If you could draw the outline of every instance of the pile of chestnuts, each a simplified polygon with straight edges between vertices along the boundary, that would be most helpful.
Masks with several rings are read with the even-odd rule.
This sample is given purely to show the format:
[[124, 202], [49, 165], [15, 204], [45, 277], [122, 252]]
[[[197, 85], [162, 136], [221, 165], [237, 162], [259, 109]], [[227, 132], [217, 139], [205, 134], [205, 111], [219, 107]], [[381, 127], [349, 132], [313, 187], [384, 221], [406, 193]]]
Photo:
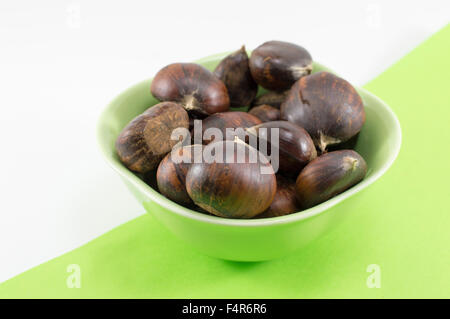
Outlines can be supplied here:
[[365, 121], [365, 111], [361, 97], [350, 83], [328, 72], [313, 72], [313, 60], [308, 51], [295, 44], [278, 41], [269, 41], [256, 48], [249, 57], [244, 47], [225, 57], [212, 72], [200, 65], [193, 63], [174, 63], [163, 68], [155, 75], [150, 88], [151, 94], [160, 101], [135, 118], [122, 130], [116, 141], [116, 151], [121, 162], [167, 198], [181, 205], [200, 212], [226, 218], [270, 218], [295, 213], [322, 203], [360, 182], [366, 176], [367, 168], [365, 160], [352, 148], [356, 145], [359, 133]]

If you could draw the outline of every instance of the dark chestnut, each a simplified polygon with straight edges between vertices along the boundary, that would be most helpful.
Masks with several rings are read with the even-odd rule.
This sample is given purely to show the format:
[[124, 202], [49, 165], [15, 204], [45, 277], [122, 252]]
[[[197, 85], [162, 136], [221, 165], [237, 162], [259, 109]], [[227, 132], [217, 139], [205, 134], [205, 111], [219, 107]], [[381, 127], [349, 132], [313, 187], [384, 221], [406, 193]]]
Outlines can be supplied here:
[[209, 143], [212, 140], [217, 140], [216, 137], [209, 139], [205, 135], [205, 131], [208, 129], [216, 128], [220, 130], [223, 138], [224, 139], [234, 140], [235, 135], [231, 135], [227, 137], [226, 129], [235, 129], [240, 128], [244, 129], [263, 123], [260, 119], [253, 115], [245, 112], [235, 111], [237, 112], [232, 112], [218, 113], [211, 115], [202, 121], [202, 132], [205, 139], [205, 144]]
[[244, 46], [241, 49], [225, 57], [214, 70], [214, 74], [223, 82], [227, 88], [230, 100], [230, 106], [236, 107], [249, 106], [256, 95], [258, 87], [251, 75], [249, 67], [249, 59]]
[[186, 110], [196, 113], [207, 115], [219, 112], [226, 112], [229, 108], [230, 102], [227, 90], [225, 84], [211, 72], [202, 66], [192, 63], [174, 63], [165, 67], [158, 72], [152, 82], [151, 87], [151, 93], [158, 99], [162, 101], [175, 101], [183, 105]]
[[[247, 129], [248, 133], [258, 136], [258, 139], [262, 139], [266, 141], [268, 145], [267, 150], [271, 153], [272, 163], [274, 166], [274, 157], [278, 153], [279, 167], [280, 171], [287, 172], [296, 176], [301, 169], [312, 160], [316, 158], [317, 154], [313, 141], [307, 131], [297, 125], [287, 121], [274, 121], [270, 122], [266, 122], [256, 126]], [[272, 129], [278, 129], [279, 138], [278, 139], [278, 147], [272, 144]], [[258, 144], [261, 145], [261, 140]]]
[[[223, 154], [222, 158], [192, 164], [187, 173], [186, 182], [187, 192], [196, 205], [215, 215], [230, 218], [251, 218], [267, 209], [270, 205], [275, 195], [276, 189], [276, 180], [274, 172], [270, 164], [260, 152], [241, 141], [219, 141], [208, 144], [204, 149], [204, 154], [217, 154], [219, 149]], [[258, 160], [251, 161], [252, 157]]]
[[257, 218], [267, 218], [281, 216], [286, 215], [300, 211], [301, 207], [297, 204], [295, 189], [295, 181], [287, 178], [281, 175], [277, 174], [276, 176], [277, 184], [277, 190], [274, 199], [268, 209], [261, 214], [254, 217]]
[[131, 170], [140, 173], [145, 173], [156, 168], [161, 160], [172, 148], [179, 141], [175, 140], [171, 140], [172, 131], [177, 128], [188, 128], [189, 124], [189, 120], [188, 115], [181, 105], [171, 102], [162, 102], [148, 109], [143, 113], [132, 120], [122, 131], [119, 135], [115, 144], [117, 153], [121, 161]]
[[194, 162], [195, 152], [198, 152], [198, 158], [202, 158], [203, 145], [197, 145], [189, 145], [175, 149], [175, 148], [161, 161], [158, 167], [156, 177], [158, 188], [161, 194], [177, 203], [184, 205], [189, 205], [193, 203], [188, 194], [185, 185], [187, 172], [192, 163]]
[[248, 113], [253, 115], [260, 119], [263, 122], [276, 121], [280, 119], [280, 110], [276, 108], [269, 105], [261, 105], [259, 106], [253, 107]]
[[367, 173], [367, 166], [365, 160], [356, 152], [352, 150], [341, 150], [332, 152], [326, 153], [309, 163], [300, 173], [296, 181], [296, 194], [298, 202], [303, 208], [309, 208], [325, 201], [346, 190], [361, 181]]
[[265, 93], [258, 97], [256, 97], [252, 103], [252, 106], [257, 106], [266, 104], [279, 109], [286, 98], [289, 91], [290, 90], [285, 90], [287, 91], [280, 92], [276, 92], [272, 91]]
[[264, 88], [275, 91], [283, 91], [288, 89], [300, 78], [311, 73], [312, 69], [312, 58], [308, 51], [302, 47], [291, 43], [279, 41], [270, 41], [261, 45], [254, 50], [251, 55], [249, 64], [251, 73], [255, 81]]
[[327, 72], [319, 72], [302, 78], [293, 85], [281, 107], [281, 119], [287, 120], [305, 128], [309, 133], [313, 139], [316, 145], [321, 151], [325, 151], [328, 145], [341, 143], [348, 140], [360, 131], [365, 121], [365, 112], [362, 99], [352, 85], [343, 79]]

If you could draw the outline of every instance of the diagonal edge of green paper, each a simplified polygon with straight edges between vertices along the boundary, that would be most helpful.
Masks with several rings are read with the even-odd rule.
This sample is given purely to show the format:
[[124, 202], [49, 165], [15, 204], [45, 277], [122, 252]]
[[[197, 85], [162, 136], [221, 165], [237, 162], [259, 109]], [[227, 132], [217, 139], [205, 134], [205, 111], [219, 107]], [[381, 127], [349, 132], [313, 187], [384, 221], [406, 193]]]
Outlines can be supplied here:
[[[371, 204], [364, 207], [364, 214], [358, 215], [296, 254], [274, 261], [259, 263], [236, 263], [214, 259], [197, 253], [174, 237], [149, 215], [144, 215], [124, 224], [81, 247], [54, 259], [0, 284], [0, 298], [252, 298], [450, 298], [450, 251], [448, 244], [450, 240], [450, 186], [448, 188], [450, 155], [447, 145], [450, 135], [447, 128], [450, 117], [450, 29], [448, 25], [368, 84], [366, 88], [386, 101], [397, 114], [402, 125], [403, 137], [402, 149], [396, 163], [383, 178], [360, 195], [366, 197], [359, 202]], [[380, 268], [381, 288], [368, 288], [367, 283], [371, 264]], [[69, 288], [72, 271], [71, 265], [78, 265], [80, 270], [81, 288]]]

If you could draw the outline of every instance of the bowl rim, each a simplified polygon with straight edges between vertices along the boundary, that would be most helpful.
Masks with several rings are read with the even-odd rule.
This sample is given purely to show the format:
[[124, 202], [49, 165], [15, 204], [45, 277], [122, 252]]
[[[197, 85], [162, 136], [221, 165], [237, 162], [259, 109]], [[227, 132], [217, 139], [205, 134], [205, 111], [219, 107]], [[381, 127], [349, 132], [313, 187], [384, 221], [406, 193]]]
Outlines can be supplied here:
[[[103, 140], [102, 124], [106, 115], [119, 98], [124, 94], [149, 81], [149, 78], [130, 87], [114, 98], [101, 113], [97, 125], [97, 142], [100, 148], [102, 154], [108, 164], [123, 178], [134, 186], [150, 200], [163, 207], [171, 212], [186, 218], [202, 222], [226, 226], [250, 227], [263, 226], [271, 226], [296, 222], [307, 219], [320, 214], [362, 190], [370, 185], [380, 178], [391, 166], [397, 157], [400, 151], [402, 139], [402, 134], [400, 124], [398, 118], [386, 103], [376, 96], [365, 89], [354, 85], [357, 90], [362, 92], [378, 102], [378, 103], [390, 116], [394, 123], [392, 131], [395, 138], [393, 150], [380, 169], [354, 186], [340, 194], [320, 204], [305, 210], [287, 215], [275, 217], [256, 219], [230, 219], [203, 214], [182, 206], [168, 199], [153, 189], [137, 176], [130, 171], [124, 166], [111, 158], [109, 148]], [[199, 64], [209, 62], [225, 56], [228, 52], [208, 56], [194, 62]], [[328, 70], [328, 68], [319, 63], [314, 62], [316, 65]], [[145, 208], [145, 201], [142, 203]]]

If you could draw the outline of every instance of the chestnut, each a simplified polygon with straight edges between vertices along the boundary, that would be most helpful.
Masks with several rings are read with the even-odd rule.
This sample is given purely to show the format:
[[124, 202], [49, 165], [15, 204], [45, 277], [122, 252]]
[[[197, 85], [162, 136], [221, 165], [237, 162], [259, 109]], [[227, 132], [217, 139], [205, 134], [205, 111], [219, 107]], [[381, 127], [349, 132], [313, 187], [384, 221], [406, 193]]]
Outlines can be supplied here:
[[[268, 160], [258, 151], [240, 140], [230, 141], [226, 140], [209, 143], [204, 149], [204, 154], [217, 154], [219, 149], [225, 156], [212, 161], [204, 159], [203, 163], [195, 163], [190, 166], [186, 179], [186, 188], [189, 195], [196, 205], [217, 216], [231, 218], [251, 218], [267, 209], [270, 205], [276, 193], [276, 181], [275, 174]], [[252, 157], [258, 160], [251, 161]]]
[[151, 94], [161, 101], [175, 101], [183, 105], [186, 110], [196, 113], [206, 115], [228, 111], [230, 102], [227, 89], [224, 83], [211, 72], [202, 66], [192, 63], [175, 63], [167, 66], [160, 70], [153, 79], [151, 86]]
[[295, 181], [287, 178], [281, 175], [277, 174], [276, 176], [277, 184], [277, 190], [274, 199], [268, 209], [259, 215], [255, 216], [255, 218], [267, 218], [281, 216], [286, 215], [300, 211], [301, 207], [297, 204], [295, 189]]
[[200, 159], [202, 158], [203, 145], [193, 144], [195, 145], [189, 145], [175, 149], [164, 157], [164, 158], [160, 163], [157, 170], [156, 177], [158, 189], [164, 196], [181, 205], [190, 205], [193, 203], [188, 194], [185, 185], [187, 172], [190, 166], [195, 161], [195, 152], [197, 152]]
[[281, 92], [277, 92], [271, 91], [263, 94], [258, 97], [256, 97], [252, 103], [252, 106], [257, 106], [266, 104], [276, 108], [279, 109], [281, 105], [284, 101], [286, 98], [289, 91], [290, 90], [288, 90]]
[[231, 107], [236, 107], [249, 106], [256, 95], [258, 87], [251, 75], [249, 67], [249, 59], [244, 46], [242, 46], [241, 49], [225, 57], [214, 70], [214, 74], [224, 83], [228, 91]]
[[248, 113], [253, 115], [260, 119], [263, 122], [276, 121], [280, 119], [280, 110], [276, 108], [269, 105], [261, 105], [259, 106], [253, 107]]
[[187, 129], [189, 125], [189, 120], [188, 115], [181, 105], [173, 102], [162, 102], [148, 109], [143, 113], [135, 118], [122, 130], [117, 139], [115, 145], [119, 159], [131, 170], [138, 173], [145, 173], [156, 168], [161, 160], [172, 148], [178, 141], [176, 140], [171, 140], [172, 131], [177, 128], [183, 128]]
[[283, 91], [288, 89], [300, 78], [311, 73], [312, 69], [312, 58], [308, 51], [302, 47], [291, 43], [279, 41], [270, 41], [264, 43], [255, 49], [251, 55], [249, 65], [252, 76], [258, 84], [267, 89], [275, 91]]
[[365, 160], [356, 152], [352, 150], [341, 150], [323, 154], [308, 164], [301, 172], [298, 176], [296, 182], [296, 194], [298, 202], [302, 208], [309, 208], [325, 201], [346, 190], [361, 181], [367, 173], [367, 166]]
[[343, 79], [335, 75], [328, 72], [319, 72], [302, 78], [293, 85], [281, 107], [281, 119], [289, 121], [305, 128], [309, 133], [313, 139], [317, 147], [323, 152], [326, 150], [328, 145], [341, 143], [348, 140], [360, 131], [365, 121], [365, 112], [362, 99], [352, 85]]
[[[263, 139], [267, 144], [272, 160], [272, 165], [274, 165], [274, 158], [278, 151], [279, 171], [287, 172], [296, 176], [301, 169], [312, 160], [316, 158], [317, 152], [312, 139], [306, 130], [299, 126], [287, 121], [273, 121], [271, 122], [266, 122], [247, 129], [247, 134], [252, 134], [257, 136], [259, 140]], [[272, 144], [272, 129], [278, 129], [278, 146]], [[261, 145], [261, 141], [259, 141], [259, 145]]]
[[[226, 139], [233, 140], [236, 135], [227, 136], [227, 129], [235, 129], [240, 128], [244, 129], [263, 123], [260, 119], [253, 115], [245, 112], [236, 111], [234, 112], [217, 113], [209, 116], [202, 121], [202, 131], [205, 141], [205, 145], [213, 140], [218, 140], [215, 136], [210, 139], [205, 133], [206, 130], [216, 128], [220, 130], [222, 135], [222, 139]], [[245, 133], [243, 129], [242, 133]]]

